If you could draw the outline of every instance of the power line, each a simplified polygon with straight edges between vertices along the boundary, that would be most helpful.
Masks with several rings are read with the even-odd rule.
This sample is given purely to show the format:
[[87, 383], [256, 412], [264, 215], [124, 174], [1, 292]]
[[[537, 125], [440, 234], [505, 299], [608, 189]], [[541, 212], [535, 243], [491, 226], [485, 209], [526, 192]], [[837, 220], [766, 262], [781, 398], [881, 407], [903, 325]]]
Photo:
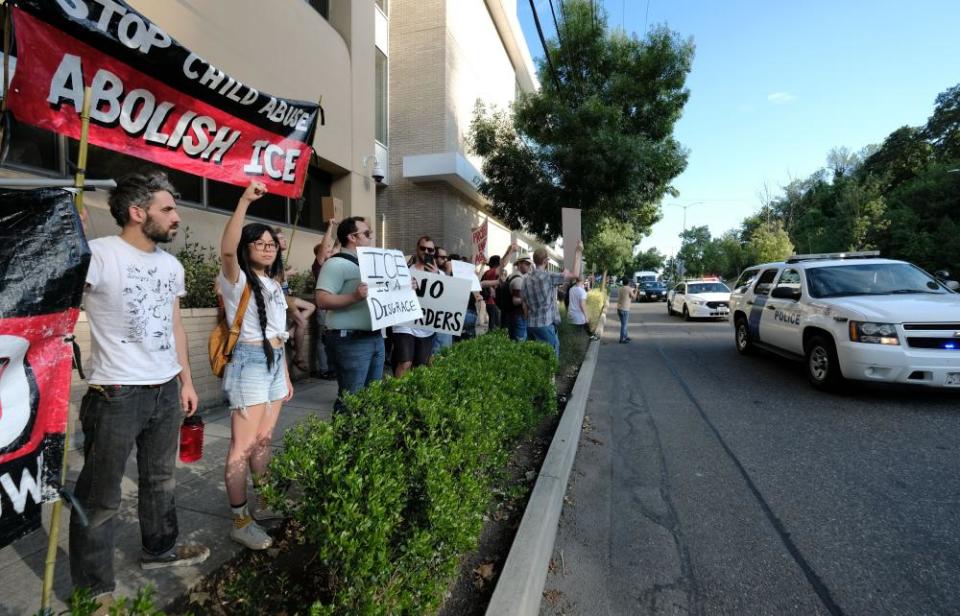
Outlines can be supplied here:
[[534, 0], [529, 0], [539, 38], [541, 42], [545, 58], [554, 81], [558, 92], [560, 89], [560, 83], [549, 52], [538, 15]]

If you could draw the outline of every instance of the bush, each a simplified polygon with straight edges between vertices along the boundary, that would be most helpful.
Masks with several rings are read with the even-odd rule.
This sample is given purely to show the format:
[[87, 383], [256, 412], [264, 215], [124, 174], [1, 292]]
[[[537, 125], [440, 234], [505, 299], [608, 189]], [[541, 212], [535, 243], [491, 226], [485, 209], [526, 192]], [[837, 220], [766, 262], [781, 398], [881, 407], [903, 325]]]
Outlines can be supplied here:
[[181, 308], [204, 308], [217, 307], [217, 299], [215, 291], [215, 281], [220, 269], [218, 254], [214, 248], [189, 242], [189, 229], [185, 227], [185, 247], [176, 253], [176, 257], [184, 267], [186, 294], [181, 300]]
[[308, 296], [312, 298], [314, 294], [316, 281], [311, 270], [305, 270], [301, 272], [292, 274], [288, 279], [291, 294], [298, 296]]
[[[135, 598], [122, 597], [117, 599], [110, 609], [110, 615], [115, 616], [161, 616], [165, 614], [154, 607], [152, 587], [148, 587], [139, 590]], [[84, 588], [75, 588], [69, 600], [70, 609], [59, 612], [60, 616], [92, 616], [100, 607], [99, 602], [92, 597], [89, 590]], [[55, 612], [50, 608], [36, 612], [36, 616], [54, 616]]]
[[[283, 451], [272, 460], [265, 496], [274, 506], [285, 509], [302, 529], [303, 541], [316, 547], [319, 562], [326, 570], [327, 587], [317, 592], [321, 599], [310, 606], [310, 614], [422, 614], [436, 610], [451, 579], [456, 575], [461, 554], [476, 546], [493, 491], [516, 443], [546, 416], [557, 412], [553, 376], [557, 361], [551, 347], [541, 343], [513, 344], [501, 331], [446, 349], [428, 369], [415, 369], [402, 378], [378, 382], [345, 400], [346, 411], [327, 423], [314, 418], [286, 432]], [[290, 485], [298, 492], [296, 502], [286, 501], [281, 494]]]
[[598, 326], [607, 300], [607, 296], [603, 289], [595, 288], [587, 292], [587, 316], [590, 324], [591, 330], [595, 330]]

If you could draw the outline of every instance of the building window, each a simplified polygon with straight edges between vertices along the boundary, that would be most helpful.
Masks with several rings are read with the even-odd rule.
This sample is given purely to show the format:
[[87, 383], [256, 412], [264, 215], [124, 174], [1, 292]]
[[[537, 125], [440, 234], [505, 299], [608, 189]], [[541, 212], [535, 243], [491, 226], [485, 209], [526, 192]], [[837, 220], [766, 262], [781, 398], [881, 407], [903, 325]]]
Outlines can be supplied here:
[[[128, 173], [147, 171], [153, 169], [159, 169], [166, 173], [169, 179], [180, 195], [181, 200], [197, 204], [203, 204], [203, 178], [177, 170], [90, 144], [88, 148], [86, 171], [86, 177], [90, 179], [100, 179], [119, 178]], [[74, 166], [78, 160], [79, 148], [79, 141], [68, 139], [68, 159]]]
[[[300, 213], [299, 226], [319, 231], [324, 230], [327, 222], [323, 220], [322, 207], [322, 198], [331, 196], [331, 188], [333, 180], [331, 175], [315, 167], [309, 167], [304, 187], [302, 209]], [[300, 206], [295, 200], [292, 205], [291, 216], [295, 219], [297, 215], [296, 208]]]
[[307, 0], [308, 4], [315, 10], [323, 17], [329, 21], [329, 0]]
[[388, 59], [378, 48], [375, 51], [376, 60], [375, 71], [375, 112], [376, 116], [375, 121], [375, 139], [385, 146], [388, 145]]
[[55, 133], [17, 122], [12, 115], [8, 114], [10, 121], [8, 128], [10, 132], [8, 139], [9, 147], [5, 163], [12, 166], [19, 166], [51, 172], [60, 173], [58, 152], [59, 146], [58, 137]]
[[374, 0], [375, 4], [384, 14], [384, 15], [388, 15], [388, 0]]

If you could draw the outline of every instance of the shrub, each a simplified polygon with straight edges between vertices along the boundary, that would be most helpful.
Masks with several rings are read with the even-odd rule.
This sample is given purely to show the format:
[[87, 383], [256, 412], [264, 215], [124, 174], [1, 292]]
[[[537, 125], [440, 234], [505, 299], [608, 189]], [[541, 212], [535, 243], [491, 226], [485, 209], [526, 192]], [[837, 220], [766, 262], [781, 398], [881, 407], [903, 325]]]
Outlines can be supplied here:
[[[115, 616], [163, 616], [163, 612], [156, 609], [154, 605], [152, 587], [147, 587], [139, 590], [135, 598], [122, 597], [117, 599], [110, 609], [110, 615]], [[69, 600], [70, 608], [58, 613], [62, 616], [92, 616], [100, 607], [99, 602], [92, 597], [88, 589], [80, 588], [75, 588]], [[54, 616], [55, 612], [50, 608], [36, 612], [36, 616]]]
[[215, 281], [220, 269], [218, 254], [214, 248], [189, 242], [189, 229], [185, 227], [185, 246], [174, 255], [184, 267], [186, 294], [181, 300], [181, 308], [202, 308], [217, 307], [217, 299], [215, 291]]
[[607, 296], [603, 289], [595, 288], [587, 292], [587, 316], [592, 330], [595, 330], [598, 325], [607, 301]]
[[299, 296], [308, 296], [312, 298], [314, 294], [316, 281], [311, 270], [304, 270], [304, 271], [292, 274], [288, 279], [291, 294]]
[[[273, 459], [265, 495], [274, 506], [285, 509], [302, 528], [304, 542], [313, 545], [326, 572], [327, 587], [318, 593], [322, 598], [310, 607], [310, 614], [422, 614], [435, 610], [458, 567], [460, 555], [476, 546], [495, 485], [518, 440], [556, 409], [553, 375], [557, 363], [552, 348], [542, 343], [513, 344], [501, 331], [446, 349], [428, 369], [415, 369], [402, 378], [378, 382], [345, 400], [346, 410], [328, 423], [313, 418], [286, 433], [282, 452]], [[287, 486], [293, 486], [298, 496], [293, 503], [281, 497]]]

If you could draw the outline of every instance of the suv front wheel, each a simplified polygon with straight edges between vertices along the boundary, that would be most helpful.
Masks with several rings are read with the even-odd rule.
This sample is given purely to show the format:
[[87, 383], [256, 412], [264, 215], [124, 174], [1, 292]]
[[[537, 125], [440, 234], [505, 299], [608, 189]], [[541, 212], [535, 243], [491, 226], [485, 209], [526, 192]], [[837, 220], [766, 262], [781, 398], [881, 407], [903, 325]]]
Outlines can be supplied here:
[[835, 345], [831, 339], [823, 335], [815, 335], [807, 342], [805, 350], [805, 362], [808, 379], [815, 388], [827, 391], [838, 391], [844, 382]]
[[735, 318], [735, 340], [737, 351], [743, 355], [748, 355], [752, 354], [755, 348], [750, 335], [748, 323], [746, 317], [739, 315]]

